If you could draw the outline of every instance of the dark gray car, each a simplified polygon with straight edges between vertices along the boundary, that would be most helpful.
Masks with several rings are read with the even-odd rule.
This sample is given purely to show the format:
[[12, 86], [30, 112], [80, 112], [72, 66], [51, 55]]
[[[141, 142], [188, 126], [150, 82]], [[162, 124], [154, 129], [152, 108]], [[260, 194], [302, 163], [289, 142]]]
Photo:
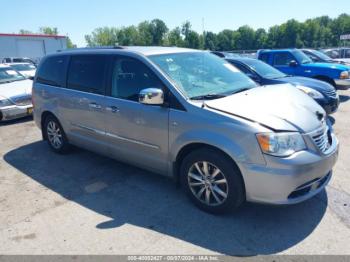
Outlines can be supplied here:
[[155, 47], [128, 47], [119, 49], [91, 49], [63, 52], [45, 57], [40, 64], [34, 81], [33, 94], [35, 121], [42, 130], [44, 138], [55, 152], [66, 153], [70, 143], [152, 171], [178, 179], [195, 204], [208, 212], [221, 212], [236, 208], [245, 200], [249, 201], [274, 204], [294, 204], [305, 200], [319, 193], [329, 181], [338, 155], [338, 142], [322, 108], [303, 92], [287, 84], [261, 87], [226, 61], [210, 53], [187, 49]]

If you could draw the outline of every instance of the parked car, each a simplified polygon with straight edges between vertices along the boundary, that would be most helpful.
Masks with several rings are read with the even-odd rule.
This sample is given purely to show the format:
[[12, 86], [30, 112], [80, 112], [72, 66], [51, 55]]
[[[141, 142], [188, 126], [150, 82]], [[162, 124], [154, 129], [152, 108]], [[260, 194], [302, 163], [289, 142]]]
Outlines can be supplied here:
[[313, 62], [330, 63], [337, 63], [349, 66], [350, 65], [350, 61], [348, 62], [347, 62], [343, 60], [337, 60], [330, 57], [324, 53], [320, 51], [312, 49], [301, 49]]
[[333, 59], [338, 61], [342, 61], [348, 63], [350, 63], [350, 50], [349, 46], [348, 48], [343, 47], [345, 48], [338, 48], [322, 49], [321, 51], [332, 58]]
[[35, 67], [37, 64], [37, 63], [31, 59], [26, 57], [20, 58], [22, 57], [7, 57], [2, 59], [2, 63], [29, 63], [34, 65]]
[[27, 79], [22, 75], [9, 66], [0, 64], [0, 121], [10, 120], [27, 116], [32, 114], [32, 104], [31, 99], [32, 81]]
[[216, 55], [222, 58], [232, 58], [241, 57], [238, 54], [232, 53], [221, 51], [211, 51], [211, 53]]
[[336, 162], [338, 153], [338, 141], [323, 109], [311, 98], [299, 90], [289, 85], [260, 86], [226, 61], [208, 52], [172, 47], [127, 47], [116, 49], [93, 49], [66, 51], [45, 57], [40, 64], [33, 84], [34, 119], [52, 150], [58, 153], [66, 153], [70, 144], [85, 148], [152, 171], [178, 179], [193, 202], [204, 210], [215, 213], [227, 211], [238, 207], [245, 201], [275, 204], [294, 204], [310, 198], [323, 190], [332, 177], [332, 168]]
[[314, 79], [304, 77], [300, 77], [290, 76], [283, 73], [271, 66], [261, 61], [256, 59], [246, 58], [237, 58], [233, 59], [225, 59], [232, 64], [256, 82], [261, 85], [268, 85], [288, 83], [294, 86], [307, 94], [314, 99], [323, 107], [327, 114], [331, 114], [337, 111], [339, 104], [339, 97], [334, 87], [328, 83]]
[[315, 63], [306, 55], [301, 51], [297, 49], [283, 49], [279, 50], [262, 50], [258, 52], [258, 58], [263, 61], [269, 64], [288, 75], [302, 76], [307, 77], [313, 78], [324, 81], [333, 85], [334, 87], [342, 89], [346, 89], [350, 87], [350, 67], [345, 66], [340, 64], [320, 63]]
[[33, 78], [35, 76], [36, 68], [33, 64], [27, 63], [13, 63], [11, 64], [7, 64], [23, 75], [28, 78]]

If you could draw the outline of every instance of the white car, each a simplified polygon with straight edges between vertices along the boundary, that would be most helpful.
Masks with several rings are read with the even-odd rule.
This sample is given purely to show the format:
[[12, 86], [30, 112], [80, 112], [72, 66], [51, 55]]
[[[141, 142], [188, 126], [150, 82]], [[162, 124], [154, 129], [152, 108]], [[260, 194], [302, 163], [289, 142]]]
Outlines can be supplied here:
[[13, 63], [9, 64], [6, 64], [13, 68], [21, 74], [28, 78], [33, 78], [35, 76], [36, 68], [33, 64], [29, 63]]
[[31, 99], [32, 89], [32, 80], [27, 79], [21, 74], [8, 65], [0, 64], [0, 121], [10, 120], [27, 116], [32, 114], [33, 108]]

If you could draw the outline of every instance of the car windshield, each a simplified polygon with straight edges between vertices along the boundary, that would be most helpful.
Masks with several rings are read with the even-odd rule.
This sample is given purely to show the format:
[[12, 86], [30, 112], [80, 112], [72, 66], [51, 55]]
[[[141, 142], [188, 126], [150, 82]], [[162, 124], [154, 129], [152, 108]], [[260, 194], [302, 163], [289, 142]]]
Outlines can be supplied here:
[[295, 50], [292, 52], [295, 57], [300, 64], [304, 64], [313, 63], [313, 61], [305, 54], [301, 51], [299, 50]]
[[10, 66], [18, 71], [27, 71], [34, 70], [36, 69], [34, 65], [30, 64], [14, 64]]
[[256, 73], [264, 78], [270, 79], [274, 79], [286, 77], [287, 75], [278, 70], [271, 66], [259, 60], [253, 59], [249, 59], [251, 60], [247, 60], [243, 61], [243, 62], [253, 69]]
[[313, 51], [309, 51], [311, 52], [316, 56], [322, 59], [323, 60], [329, 61], [333, 59], [332, 58], [325, 54], [321, 52], [316, 50], [311, 50]]
[[203, 97], [203, 99], [213, 99], [248, 89], [256, 87], [257, 84], [226, 61], [214, 55], [207, 52], [188, 52], [184, 53], [178, 53], [157, 55], [153, 55], [149, 57], [163, 71], [174, 81], [184, 94], [193, 99]]
[[2, 67], [4, 68], [0, 68], [0, 83], [6, 83], [20, 80], [24, 80], [25, 78], [25, 77], [13, 69], [14, 68], [8, 67]]

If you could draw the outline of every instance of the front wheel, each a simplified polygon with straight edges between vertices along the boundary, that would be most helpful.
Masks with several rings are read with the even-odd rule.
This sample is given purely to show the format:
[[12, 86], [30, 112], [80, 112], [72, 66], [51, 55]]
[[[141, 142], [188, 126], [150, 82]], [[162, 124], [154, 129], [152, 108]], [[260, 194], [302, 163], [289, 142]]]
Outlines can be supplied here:
[[239, 170], [232, 160], [222, 153], [216, 150], [204, 148], [193, 152], [186, 156], [182, 163], [180, 170], [182, 183], [190, 198], [200, 209], [212, 213], [220, 213], [232, 211], [240, 206], [243, 202], [245, 198], [244, 188], [244, 184]]
[[59, 122], [56, 118], [52, 116], [48, 116], [45, 120], [44, 129], [44, 133], [49, 145], [54, 152], [62, 154], [67, 152], [69, 148], [69, 144], [63, 129]]

